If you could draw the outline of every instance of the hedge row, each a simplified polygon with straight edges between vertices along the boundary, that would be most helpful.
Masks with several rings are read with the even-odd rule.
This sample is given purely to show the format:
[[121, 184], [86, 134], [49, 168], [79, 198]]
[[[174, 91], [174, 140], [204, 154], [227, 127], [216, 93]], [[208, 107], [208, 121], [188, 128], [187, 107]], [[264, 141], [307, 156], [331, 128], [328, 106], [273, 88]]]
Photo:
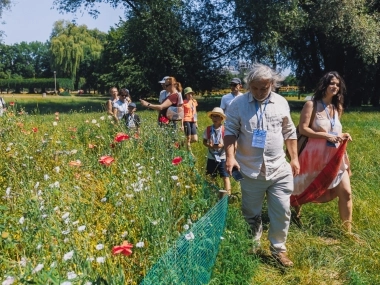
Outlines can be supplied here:
[[[41, 78], [37, 79], [0, 79], [0, 89], [9, 89], [20, 90], [24, 88], [30, 90], [31, 93], [35, 89], [40, 89], [44, 92], [46, 88], [54, 89], [55, 85], [55, 80], [51, 78]], [[61, 88], [66, 89], [73, 90], [74, 88], [73, 80], [68, 78], [56, 78], [56, 89], [58, 90]]]

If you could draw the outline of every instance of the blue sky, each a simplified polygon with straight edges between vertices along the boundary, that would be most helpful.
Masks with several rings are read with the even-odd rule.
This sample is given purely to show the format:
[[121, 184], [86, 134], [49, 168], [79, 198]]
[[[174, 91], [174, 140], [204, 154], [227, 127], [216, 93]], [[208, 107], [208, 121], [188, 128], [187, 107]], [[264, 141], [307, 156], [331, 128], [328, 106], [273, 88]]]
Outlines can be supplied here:
[[12, 0], [13, 4], [10, 11], [4, 11], [1, 19], [0, 30], [4, 31], [3, 42], [8, 45], [25, 41], [27, 42], [36, 41], [44, 42], [49, 39], [53, 26], [54, 22], [61, 19], [70, 21], [75, 20], [78, 25], [86, 24], [89, 29], [98, 29], [104, 32], [108, 32], [111, 26], [115, 26], [119, 21], [119, 17], [124, 18], [123, 8], [113, 9], [110, 5], [104, 4], [96, 4], [99, 8], [100, 14], [97, 19], [93, 19], [87, 12], [78, 12], [75, 14], [61, 14], [56, 9], [52, 9], [54, 0]]

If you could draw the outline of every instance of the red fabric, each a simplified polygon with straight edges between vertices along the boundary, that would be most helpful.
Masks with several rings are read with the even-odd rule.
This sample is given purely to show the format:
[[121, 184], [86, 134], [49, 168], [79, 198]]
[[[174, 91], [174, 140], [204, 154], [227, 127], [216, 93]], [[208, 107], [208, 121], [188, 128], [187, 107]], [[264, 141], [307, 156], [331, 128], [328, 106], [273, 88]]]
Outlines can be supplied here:
[[324, 168], [307, 188], [299, 195], [291, 195], [290, 202], [291, 206], [296, 206], [315, 201], [320, 197], [327, 191], [329, 186], [338, 173], [343, 157], [345, 153], [347, 144], [347, 139], [342, 143], [341, 143], [337, 151], [326, 166]]

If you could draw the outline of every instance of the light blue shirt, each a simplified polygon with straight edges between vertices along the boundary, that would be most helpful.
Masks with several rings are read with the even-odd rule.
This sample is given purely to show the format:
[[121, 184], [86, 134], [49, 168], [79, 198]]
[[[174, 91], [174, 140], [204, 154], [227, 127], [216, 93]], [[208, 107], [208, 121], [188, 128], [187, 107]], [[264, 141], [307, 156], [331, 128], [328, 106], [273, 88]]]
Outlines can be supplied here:
[[[258, 118], [255, 104], [255, 100], [250, 92], [244, 94], [235, 98], [229, 106], [226, 115], [227, 117], [225, 125], [225, 136], [230, 135], [238, 137], [237, 144], [236, 159], [240, 166], [243, 173], [252, 178], [256, 178], [261, 174], [268, 180], [274, 177], [277, 171], [286, 162], [284, 150], [283, 151], [284, 140], [291, 139], [297, 139], [296, 133], [296, 129], [290, 115], [290, 109], [287, 101], [281, 96], [273, 92], [271, 92], [267, 106], [262, 118], [261, 125], [263, 130], [266, 130], [267, 134], [264, 148], [252, 147], [253, 130], [257, 129]], [[258, 102], [260, 112], [263, 111], [264, 104]]]

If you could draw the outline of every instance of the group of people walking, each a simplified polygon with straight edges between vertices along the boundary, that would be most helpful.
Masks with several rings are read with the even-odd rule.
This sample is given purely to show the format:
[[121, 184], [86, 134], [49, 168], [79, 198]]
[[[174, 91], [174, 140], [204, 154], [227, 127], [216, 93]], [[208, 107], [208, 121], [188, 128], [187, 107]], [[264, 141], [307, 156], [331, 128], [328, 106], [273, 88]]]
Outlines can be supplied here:
[[[203, 145], [208, 148], [206, 173], [214, 177], [218, 174], [223, 180], [225, 189], [220, 192], [220, 197], [231, 194], [230, 175], [238, 173], [241, 189], [243, 215], [250, 227], [254, 241], [253, 248], [255, 252], [260, 249], [260, 240], [262, 233], [262, 206], [266, 196], [270, 223], [268, 235], [271, 253], [280, 264], [286, 267], [294, 265], [286, 253], [286, 242], [291, 216], [291, 207], [294, 207], [294, 219], [300, 223], [302, 205], [309, 202], [322, 203], [338, 198], [338, 210], [345, 230], [351, 234], [352, 212], [352, 202], [350, 180], [350, 165], [346, 150], [347, 142], [352, 140], [350, 133], [343, 133], [340, 119], [343, 113], [343, 101], [346, 90], [343, 78], [336, 72], [328, 72], [321, 78], [311, 101], [306, 102], [302, 110], [297, 131], [290, 115], [289, 105], [284, 97], [274, 92], [280, 85], [282, 78], [278, 73], [269, 67], [261, 64], [254, 64], [246, 79], [248, 92], [241, 94], [242, 84], [240, 78], [233, 78], [230, 83], [231, 92], [222, 97], [220, 106], [207, 113], [213, 123], [203, 131]], [[144, 107], [158, 111], [158, 124], [177, 126], [175, 121], [180, 121], [180, 128], [185, 132], [187, 149], [191, 152], [191, 143], [198, 141], [197, 105], [192, 88], [186, 87], [183, 91], [181, 84], [173, 77], [166, 76], [159, 82], [163, 88], [159, 97], [159, 104], [153, 104], [141, 99], [140, 103]], [[122, 105], [129, 100], [128, 94], [123, 99], [111, 98], [109, 113], [119, 120], [126, 112]], [[307, 142], [301, 152], [297, 146], [297, 139], [301, 136], [307, 137]], [[290, 161], [287, 162], [283, 147], [285, 143]], [[181, 98], [184, 91], [185, 99]]]

